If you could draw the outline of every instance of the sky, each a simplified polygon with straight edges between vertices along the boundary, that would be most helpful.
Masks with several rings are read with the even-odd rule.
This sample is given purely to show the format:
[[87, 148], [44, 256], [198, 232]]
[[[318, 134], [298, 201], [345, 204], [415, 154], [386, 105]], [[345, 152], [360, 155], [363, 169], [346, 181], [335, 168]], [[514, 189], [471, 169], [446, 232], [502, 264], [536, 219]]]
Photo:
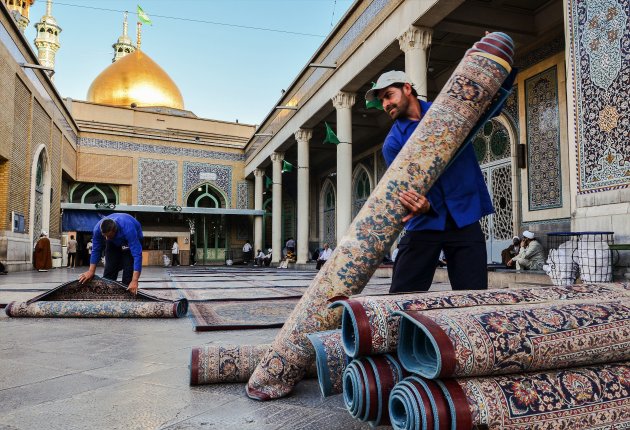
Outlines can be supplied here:
[[[84, 101], [91, 82], [110, 64], [113, 57], [113, 45], [122, 33], [123, 11], [129, 11], [129, 35], [135, 43], [138, 3], [152, 21], [152, 25], [143, 25], [141, 48], [168, 73], [180, 89], [186, 108], [200, 117], [251, 124], [260, 124], [280, 98], [282, 90], [288, 87], [351, 5], [351, 0], [141, 0], [53, 0], [53, 15], [62, 29], [60, 36], [61, 47], [56, 56], [54, 81], [61, 96]], [[35, 30], [33, 26], [45, 13], [46, 0], [36, 0], [30, 11], [30, 23], [25, 33], [34, 50]], [[278, 30], [267, 31], [260, 28]]]

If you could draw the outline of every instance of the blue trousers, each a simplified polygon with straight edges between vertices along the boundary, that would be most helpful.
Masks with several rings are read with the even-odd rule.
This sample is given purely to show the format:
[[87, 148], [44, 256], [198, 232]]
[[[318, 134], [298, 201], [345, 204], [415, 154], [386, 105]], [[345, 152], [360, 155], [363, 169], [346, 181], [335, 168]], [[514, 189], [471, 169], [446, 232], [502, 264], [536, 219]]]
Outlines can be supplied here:
[[395, 293], [419, 291], [428, 291], [431, 285], [438, 262], [441, 250], [444, 250], [449, 278], [453, 290], [480, 290], [488, 288], [487, 262], [487, 255], [485, 237], [478, 222], [459, 228], [452, 221], [447, 223], [447, 229], [443, 231], [426, 230], [420, 231], [407, 231], [400, 241], [398, 246], [399, 250], [394, 264], [392, 282], [389, 293]]

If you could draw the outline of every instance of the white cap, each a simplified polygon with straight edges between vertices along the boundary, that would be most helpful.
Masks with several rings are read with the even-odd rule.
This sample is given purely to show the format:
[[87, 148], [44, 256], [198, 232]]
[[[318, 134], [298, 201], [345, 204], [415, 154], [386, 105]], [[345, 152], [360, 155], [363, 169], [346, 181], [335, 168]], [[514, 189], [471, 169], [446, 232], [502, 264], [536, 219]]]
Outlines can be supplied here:
[[41, 235], [47, 236], [47, 232], [44, 230], [42, 230], [41, 233]]
[[413, 88], [413, 84], [404, 71], [397, 71], [393, 70], [382, 74], [378, 79], [375, 85], [371, 89], [366, 92], [365, 99], [368, 101], [373, 101], [376, 97], [379, 90], [386, 88], [394, 84], [401, 83], [409, 83]]
[[534, 233], [528, 230], [527, 230], [523, 232], [523, 236], [529, 239], [534, 239], [535, 236]]

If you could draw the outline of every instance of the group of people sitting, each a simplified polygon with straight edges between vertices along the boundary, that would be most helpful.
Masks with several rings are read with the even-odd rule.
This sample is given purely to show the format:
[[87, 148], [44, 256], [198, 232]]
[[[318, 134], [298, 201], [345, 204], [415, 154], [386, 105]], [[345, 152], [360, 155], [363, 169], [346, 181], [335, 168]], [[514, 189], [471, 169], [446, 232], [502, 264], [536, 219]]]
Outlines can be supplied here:
[[503, 264], [511, 268], [515, 268], [518, 270], [542, 270], [545, 259], [544, 251], [543, 247], [535, 237], [533, 232], [527, 230], [523, 232], [523, 237], [514, 236], [512, 245], [502, 251], [501, 255]]

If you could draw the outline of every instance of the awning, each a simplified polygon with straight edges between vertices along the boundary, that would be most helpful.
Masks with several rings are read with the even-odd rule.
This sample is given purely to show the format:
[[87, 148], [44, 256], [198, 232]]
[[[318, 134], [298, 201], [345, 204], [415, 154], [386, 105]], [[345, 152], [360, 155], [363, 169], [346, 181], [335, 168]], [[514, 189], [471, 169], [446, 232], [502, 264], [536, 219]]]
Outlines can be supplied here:
[[103, 218], [107, 216], [110, 213], [95, 211], [86, 211], [64, 210], [62, 220], [62, 231], [92, 232], [97, 223]]

